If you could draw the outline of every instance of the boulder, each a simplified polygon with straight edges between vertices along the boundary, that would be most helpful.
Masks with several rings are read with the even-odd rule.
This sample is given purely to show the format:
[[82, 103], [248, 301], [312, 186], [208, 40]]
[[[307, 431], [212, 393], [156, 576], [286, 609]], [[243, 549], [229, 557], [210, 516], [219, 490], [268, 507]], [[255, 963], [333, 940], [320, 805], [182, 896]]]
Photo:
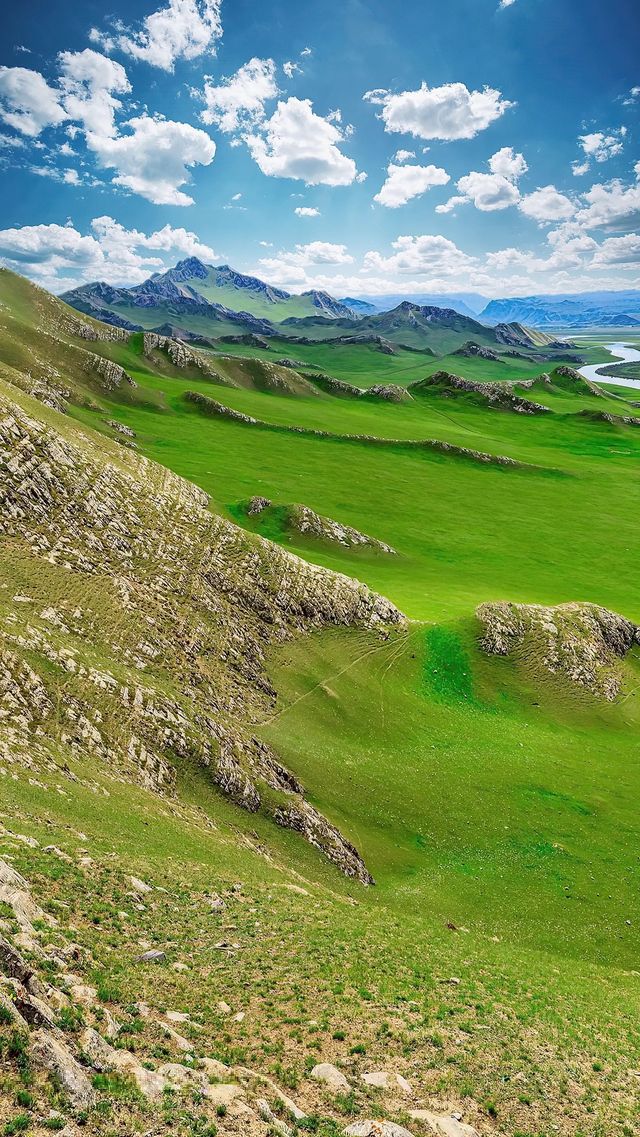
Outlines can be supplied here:
[[74, 1107], [80, 1109], [86, 1109], [93, 1104], [95, 1095], [87, 1074], [64, 1043], [55, 1038], [48, 1030], [40, 1029], [32, 1035], [32, 1055], [35, 1063], [55, 1075]]
[[409, 1111], [409, 1116], [415, 1120], [426, 1122], [432, 1132], [440, 1137], [479, 1137], [477, 1130], [473, 1127], [463, 1122], [458, 1118], [451, 1115], [438, 1115], [426, 1110]]
[[377, 1071], [373, 1072], [367, 1072], [361, 1075], [363, 1082], [368, 1085], [377, 1088], [388, 1091], [399, 1091], [408, 1096], [412, 1096], [413, 1092], [409, 1083], [402, 1075], [386, 1071]]
[[329, 1063], [322, 1063], [315, 1066], [311, 1072], [311, 1078], [324, 1084], [334, 1091], [348, 1091], [350, 1087], [345, 1075], [335, 1066]]

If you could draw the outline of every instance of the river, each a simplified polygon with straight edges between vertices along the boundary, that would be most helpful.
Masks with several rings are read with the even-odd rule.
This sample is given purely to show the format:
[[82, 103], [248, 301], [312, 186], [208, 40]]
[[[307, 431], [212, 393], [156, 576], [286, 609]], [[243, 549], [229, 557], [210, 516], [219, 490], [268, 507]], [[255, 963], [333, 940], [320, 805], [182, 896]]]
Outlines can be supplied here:
[[[619, 386], [640, 390], [640, 379], [636, 380], [622, 377], [618, 378], [599, 374], [601, 368], [612, 366], [608, 363], [602, 363], [595, 365], [589, 365], [578, 369], [580, 374], [591, 381], [614, 383]], [[614, 363], [623, 362], [640, 362], [640, 351], [622, 342], [613, 342], [602, 346], [612, 355]]]

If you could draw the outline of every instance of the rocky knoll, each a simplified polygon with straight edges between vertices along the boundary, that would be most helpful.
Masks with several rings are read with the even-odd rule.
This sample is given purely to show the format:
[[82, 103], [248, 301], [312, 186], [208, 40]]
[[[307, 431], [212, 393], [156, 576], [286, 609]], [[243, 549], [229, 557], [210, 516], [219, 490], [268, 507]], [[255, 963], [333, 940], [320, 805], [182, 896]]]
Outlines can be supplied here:
[[612, 702], [619, 694], [624, 680], [619, 661], [635, 646], [640, 645], [640, 627], [624, 617], [594, 604], [586, 603], [570, 603], [554, 607], [499, 602], [482, 604], [476, 614], [482, 626], [480, 645], [487, 653], [502, 656], [513, 655], [536, 668], [541, 668], [554, 675], [560, 676], [584, 688], [592, 694]]
[[457, 394], [468, 394], [483, 404], [518, 413], [534, 415], [551, 413], [548, 407], [515, 393], [511, 383], [495, 382], [490, 383], [470, 380], [444, 370], [440, 370], [431, 375], [409, 385], [408, 390], [414, 396], [434, 394], [444, 397], [453, 397]]
[[[27, 411], [9, 386], [0, 383], [0, 565], [2, 569], [0, 655], [0, 755], [6, 763], [65, 768], [91, 754], [117, 776], [134, 779], [157, 791], [172, 792], [176, 765], [187, 759], [202, 764], [221, 791], [250, 812], [263, 808], [280, 824], [298, 831], [346, 873], [369, 883], [369, 875], [355, 848], [305, 800], [302, 787], [271, 750], [254, 737], [249, 724], [272, 707], [276, 698], [263, 669], [268, 644], [334, 623], [381, 629], [404, 620], [391, 603], [355, 580], [312, 565], [210, 513], [203, 491], [142, 457], [70, 424], [33, 404]], [[14, 564], [22, 566], [14, 584]]]
[[379, 552], [395, 555], [396, 551], [391, 546], [356, 529], [319, 514], [305, 505], [299, 504], [276, 506], [269, 499], [262, 497], [253, 497], [246, 505], [246, 514], [250, 517], [278, 514], [284, 529], [318, 540], [336, 543], [348, 548], [367, 547]]

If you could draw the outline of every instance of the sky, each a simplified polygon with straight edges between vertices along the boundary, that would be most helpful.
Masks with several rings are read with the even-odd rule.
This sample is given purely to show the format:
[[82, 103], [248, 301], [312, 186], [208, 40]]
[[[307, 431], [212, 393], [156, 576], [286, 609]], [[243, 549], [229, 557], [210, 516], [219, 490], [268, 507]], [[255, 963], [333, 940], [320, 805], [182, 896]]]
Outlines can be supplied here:
[[188, 255], [255, 274], [292, 292], [321, 287], [338, 296], [469, 291], [493, 297], [640, 287], [640, 65], [638, 54], [640, 12], [636, 0], [403, 0], [260, 0], [84, 0], [33, 0], [5, 11], [0, 52], [0, 261], [56, 292], [94, 279], [132, 286]]

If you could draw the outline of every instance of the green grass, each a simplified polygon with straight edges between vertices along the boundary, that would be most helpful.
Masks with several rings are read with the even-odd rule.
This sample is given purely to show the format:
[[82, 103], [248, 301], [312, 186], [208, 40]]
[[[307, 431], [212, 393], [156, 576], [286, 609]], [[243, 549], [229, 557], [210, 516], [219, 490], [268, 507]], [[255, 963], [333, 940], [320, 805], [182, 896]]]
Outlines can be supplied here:
[[[177, 795], [163, 798], [117, 780], [106, 766], [60, 747], [60, 764], [41, 772], [0, 764], [2, 825], [67, 851], [72, 864], [0, 834], [0, 852], [31, 880], [37, 900], [62, 922], [50, 936], [71, 936], [90, 952], [76, 966], [122, 1025], [121, 1041], [152, 1066], [181, 1056], [139, 1005], [190, 1012], [195, 1053], [250, 1065], [274, 1076], [304, 1101], [320, 1135], [340, 1133], [349, 1118], [384, 1114], [382, 1099], [363, 1090], [358, 1076], [366, 1069], [399, 1068], [415, 1084], [420, 1102], [458, 1108], [483, 1132], [629, 1137], [638, 1131], [636, 1072], [640, 1050], [637, 938], [640, 904], [638, 729], [640, 725], [640, 661], [638, 648], [625, 660], [622, 698], [610, 706], [544, 673], [534, 653], [522, 662], [484, 656], [478, 649], [473, 608], [490, 598], [543, 603], [590, 599], [638, 620], [637, 573], [640, 431], [580, 419], [580, 410], [624, 412], [625, 403], [538, 383], [529, 396], [550, 406], [553, 414], [529, 417], [435, 396], [394, 404], [219, 386], [205, 379], [156, 373], [133, 343], [99, 348], [129, 369], [139, 386], [109, 395], [75, 371], [74, 352], [35, 333], [27, 288], [15, 294], [20, 336], [7, 324], [0, 357], [7, 367], [25, 366], [33, 347], [64, 367], [99, 410], [77, 401], [66, 418], [42, 409], [42, 417], [70, 436], [77, 425], [113, 436], [104, 419], [114, 418], [134, 428], [138, 450], [205, 488], [215, 509], [239, 519], [238, 504], [259, 492], [281, 507], [296, 501], [390, 543], [397, 558], [306, 542], [276, 521], [268, 535], [310, 559], [364, 580], [396, 601], [414, 622], [384, 640], [365, 632], [331, 630], [272, 649], [267, 667], [278, 696], [274, 709], [250, 725], [304, 782], [310, 799], [358, 846], [378, 883], [369, 891], [343, 878], [294, 833], [278, 829], [262, 813], [247, 817], [216, 792], [202, 769], [180, 760]], [[67, 595], [99, 622], [117, 606], [116, 584], [45, 564], [34, 582], [26, 559], [6, 549], [4, 598], [20, 593]], [[407, 353], [391, 358], [369, 349], [289, 348], [265, 356], [291, 355], [360, 385], [422, 377], [442, 363]], [[25, 1052], [10, 1023], [0, 1019], [0, 1123], [13, 1125], [31, 1077]], [[150, 1125], [128, 1083], [106, 1076], [99, 1080], [101, 1119], [86, 1132], [147, 1132]], [[276, 426], [326, 429], [331, 439], [264, 430], [202, 415], [183, 399], [192, 388]], [[435, 438], [528, 462], [538, 469], [501, 469], [401, 445], [415, 438]], [[320, 1097], [307, 1072], [320, 1059], [343, 1063], [355, 1091], [337, 1102]], [[181, 1137], [205, 1132], [183, 1105], [163, 1102], [162, 1125]], [[471, 377], [500, 378], [501, 366], [457, 357], [446, 365]], [[142, 940], [167, 951], [167, 964], [151, 969], [134, 964]], [[128, 879], [132, 873], [161, 887], [136, 908]], [[91, 663], [125, 676], [107, 638]], [[387, 448], [340, 440], [346, 433], [398, 439]], [[60, 1023], [73, 1038], [81, 1021], [69, 1010]], [[218, 1012], [220, 998], [246, 1017], [238, 1022]], [[596, 340], [584, 344], [592, 362], [605, 354]], [[211, 894], [225, 895], [226, 910], [212, 914]], [[231, 956], [215, 946], [227, 938], [241, 945]], [[115, 460], [98, 432], [94, 448]], [[87, 849], [93, 864], [83, 870], [78, 859]]]

